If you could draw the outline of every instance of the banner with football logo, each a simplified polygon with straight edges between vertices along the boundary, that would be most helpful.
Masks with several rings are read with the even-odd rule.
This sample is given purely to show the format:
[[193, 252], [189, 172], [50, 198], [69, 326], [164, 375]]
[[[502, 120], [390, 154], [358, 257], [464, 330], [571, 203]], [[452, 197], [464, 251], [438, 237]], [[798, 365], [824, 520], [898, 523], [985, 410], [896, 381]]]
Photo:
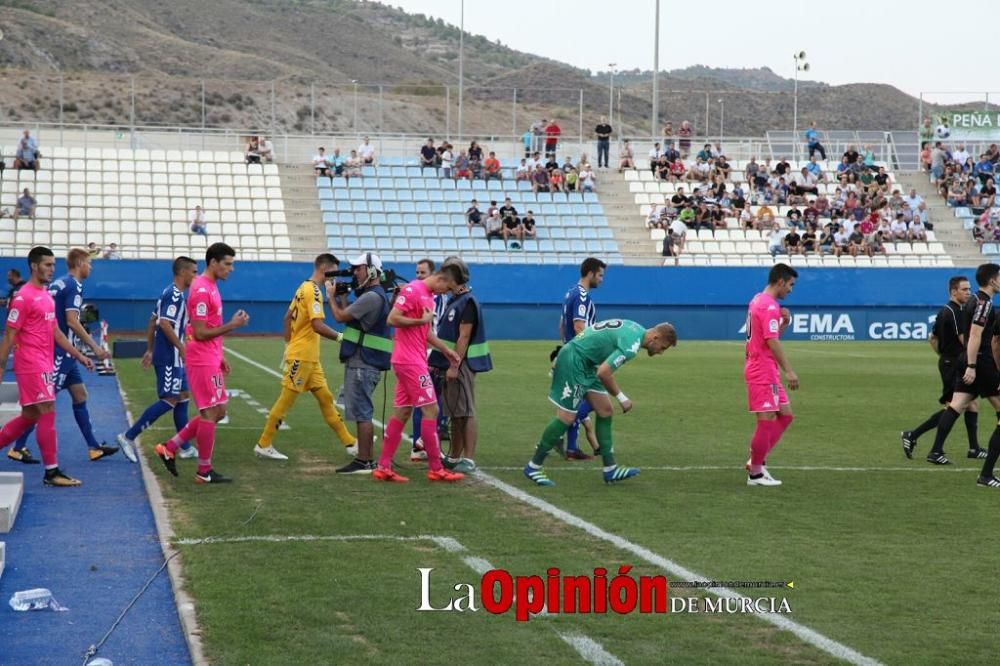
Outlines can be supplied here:
[[1000, 113], [995, 112], [961, 110], [933, 115], [934, 132], [936, 140], [961, 141], [1000, 141]]

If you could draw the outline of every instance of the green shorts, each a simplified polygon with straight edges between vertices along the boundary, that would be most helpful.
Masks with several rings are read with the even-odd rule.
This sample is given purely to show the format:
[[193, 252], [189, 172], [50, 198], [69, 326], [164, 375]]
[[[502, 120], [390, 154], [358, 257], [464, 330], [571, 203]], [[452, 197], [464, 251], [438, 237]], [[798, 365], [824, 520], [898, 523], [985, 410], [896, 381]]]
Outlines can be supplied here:
[[584, 360], [570, 348], [564, 347], [557, 358], [553, 370], [549, 398], [557, 407], [566, 411], [575, 413], [587, 393], [591, 392], [607, 394], [607, 390], [596, 374], [596, 370], [587, 368]]

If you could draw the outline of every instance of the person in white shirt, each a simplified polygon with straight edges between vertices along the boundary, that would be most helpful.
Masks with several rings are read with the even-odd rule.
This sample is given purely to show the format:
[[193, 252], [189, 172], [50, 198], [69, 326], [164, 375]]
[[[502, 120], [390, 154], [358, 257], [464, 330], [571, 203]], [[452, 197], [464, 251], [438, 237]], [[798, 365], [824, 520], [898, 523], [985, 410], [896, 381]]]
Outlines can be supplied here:
[[890, 230], [893, 240], [902, 241], [908, 240], [908, 234], [909, 236], [907, 225], [900, 214], [897, 214], [897, 216], [890, 226]]
[[314, 169], [315, 175], [328, 177], [330, 174], [329, 165], [324, 147], [319, 147], [318, 152], [312, 159], [312, 164]]
[[841, 227], [833, 234], [834, 244], [834, 253], [838, 258], [842, 254], [848, 252], [849, 240], [852, 232], [848, 231], [846, 227]]
[[675, 218], [669, 226], [669, 233], [673, 236], [675, 246], [678, 251], [683, 251], [686, 240], [686, 234], [688, 229], [685, 223], [678, 218]]
[[655, 177], [658, 162], [663, 152], [661, 149], [660, 143], [655, 143], [653, 147], [649, 152], [649, 160], [650, 168]]
[[579, 184], [581, 192], [593, 192], [595, 188], [595, 175], [589, 165], [583, 168], [579, 173]]
[[204, 211], [200, 205], [197, 205], [190, 215], [191, 232], [195, 234], [199, 234], [207, 237], [207, 225]]
[[772, 229], [768, 237], [768, 251], [773, 256], [785, 252], [783, 241], [785, 235], [789, 232], [785, 229], [782, 229], [780, 225], [776, 221], [772, 225]]
[[268, 162], [273, 162], [274, 158], [273, 145], [271, 141], [264, 136], [260, 136], [258, 139], [258, 152], [262, 160]]
[[924, 202], [923, 197], [918, 194], [916, 188], [911, 188], [907, 197], [903, 197], [903, 201], [907, 203], [912, 210], [916, 211], [920, 204]]
[[927, 241], [926, 230], [919, 219], [915, 219], [909, 226], [909, 238], [913, 241]]
[[515, 177], [515, 181], [530, 181], [533, 168], [528, 166], [526, 158], [522, 158], [519, 165], [516, 170]]
[[446, 144], [444, 150], [441, 154], [441, 165], [444, 178], [452, 179], [452, 169], [454, 161], [454, 156], [450, 144]]
[[375, 148], [370, 143], [369, 137], [365, 136], [362, 143], [358, 148], [357, 152], [364, 165], [374, 165], [375, 161]]
[[647, 217], [646, 224], [646, 228], [658, 228], [661, 212], [664, 206], [653, 204]]
[[965, 149], [964, 145], [959, 144], [956, 151], [952, 155], [952, 160], [960, 165], [964, 165], [968, 159], [970, 155]]
[[112, 241], [103, 253], [103, 258], [110, 260], [118, 260], [122, 259], [120, 251], [118, 245]]

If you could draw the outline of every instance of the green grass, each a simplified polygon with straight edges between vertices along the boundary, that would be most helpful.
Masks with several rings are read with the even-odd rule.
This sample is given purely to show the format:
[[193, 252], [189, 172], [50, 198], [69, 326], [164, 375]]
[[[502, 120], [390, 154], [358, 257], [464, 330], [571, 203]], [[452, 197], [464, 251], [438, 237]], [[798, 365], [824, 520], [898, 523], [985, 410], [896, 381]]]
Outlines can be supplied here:
[[[614, 418], [618, 461], [647, 469], [623, 486], [605, 487], [596, 463], [552, 461], [546, 466], [557, 487], [536, 490], [513, 467], [523, 466], [552, 411], [547, 400], [547, 343], [492, 343], [496, 370], [479, 378], [477, 393], [480, 416], [479, 465], [500, 479], [712, 579], [795, 580], [796, 589], [783, 592], [793, 609], [788, 617], [883, 663], [982, 663], [993, 660], [996, 608], [991, 582], [1000, 565], [995, 546], [998, 495], [974, 486], [976, 462], [964, 459], [965, 431], [959, 423], [946, 449], [960, 470], [933, 469], [922, 460], [931, 438], [921, 440], [917, 461], [903, 459], [897, 433], [922, 421], [934, 408], [939, 387], [934, 361], [925, 344], [805, 343], [786, 345], [803, 386], [792, 398], [796, 420], [768, 461], [782, 488], [747, 488], [742, 470], [753, 420], [745, 411], [741, 344], [685, 342], [662, 357], [635, 359], [617, 377], [636, 405], [632, 413]], [[232, 426], [220, 427], [215, 466], [237, 480], [231, 487], [195, 487], [191, 461], [181, 461], [181, 478], [167, 477], [153, 459], [179, 537], [265, 535], [445, 534], [463, 543], [468, 553], [450, 553], [422, 541], [254, 543], [181, 546], [187, 589], [195, 598], [209, 658], [217, 664], [515, 662], [579, 663], [580, 657], [556, 632], [588, 635], [626, 663], [826, 663], [834, 658], [750, 615], [564, 615], [518, 623], [510, 615], [419, 613], [419, 567], [436, 567], [432, 599], [442, 603], [454, 583], [479, 583], [461, 555], [480, 557], [517, 575], [541, 574], [554, 565], [570, 574], [634, 563], [634, 575], [660, 573], [636, 558], [473, 479], [455, 487], [431, 486], [402, 455], [397, 458], [413, 481], [405, 486], [376, 484], [367, 478], [337, 477], [332, 471], [347, 460], [309, 396], [303, 396], [287, 418], [292, 430], [280, 432], [274, 444], [292, 458], [286, 463], [254, 460], [252, 450], [264, 417], [238, 398], [231, 401]], [[278, 379], [234, 357], [229, 383], [268, 406], [278, 393]], [[153, 398], [153, 376], [124, 361], [119, 370], [134, 415]], [[274, 368], [283, 351], [277, 339], [244, 339], [226, 345]], [[334, 391], [342, 375], [334, 345], [326, 345], [324, 362]], [[866, 471], [819, 471], [788, 469], [803, 466], [864, 467]], [[987, 408], [980, 425], [984, 447], [994, 421]], [[169, 417], [145, 441], [166, 435]], [[721, 467], [726, 469], [651, 469], [653, 467]]]

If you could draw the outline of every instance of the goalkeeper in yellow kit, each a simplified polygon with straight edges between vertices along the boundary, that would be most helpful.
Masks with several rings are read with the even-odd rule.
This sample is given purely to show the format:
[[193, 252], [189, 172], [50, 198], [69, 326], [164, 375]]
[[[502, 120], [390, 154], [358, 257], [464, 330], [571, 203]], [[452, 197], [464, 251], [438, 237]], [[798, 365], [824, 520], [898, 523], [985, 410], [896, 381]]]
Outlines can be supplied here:
[[350, 453], [357, 440], [347, 429], [334, 403], [334, 397], [328, 386], [323, 368], [320, 362], [320, 336], [339, 342], [341, 335], [326, 324], [321, 286], [325, 283], [325, 272], [337, 270], [339, 263], [333, 254], [325, 253], [315, 258], [313, 275], [299, 286], [284, 318], [284, 335], [286, 343], [281, 393], [269, 412], [266, 424], [254, 451], [257, 456], [275, 460], [288, 460], [286, 456], [277, 451], [272, 444], [273, 438], [294, 402], [303, 391], [310, 391], [317, 401], [324, 419]]

